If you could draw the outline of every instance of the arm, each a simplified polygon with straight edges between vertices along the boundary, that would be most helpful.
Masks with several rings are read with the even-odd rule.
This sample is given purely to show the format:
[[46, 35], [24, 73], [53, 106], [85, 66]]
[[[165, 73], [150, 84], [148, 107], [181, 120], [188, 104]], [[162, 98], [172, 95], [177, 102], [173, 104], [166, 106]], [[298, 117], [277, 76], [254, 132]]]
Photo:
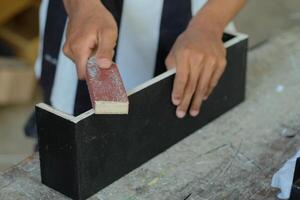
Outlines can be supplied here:
[[166, 66], [169, 68], [176, 67], [176, 74], [173, 87], [172, 96], [172, 103], [177, 106], [176, 113], [179, 118], [184, 117], [190, 105], [189, 112], [191, 116], [196, 116], [199, 114], [202, 101], [207, 99], [217, 84], [219, 79], [225, 70], [226, 62], [226, 50], [224, 47], [222, 40], [223, 31], [226, 26], [235, 16], [245, 3], [245, 0], [209, 0], [206, 4], [193, 18], [190, 22], [186, 30], [178, 37], [169, 54], [166, 60]]
[[198, 12], [191, 21], [190, 26], [196, 26], [199, 28], [203, 27], [203, 26], [208, 28], [209, 27], [222, 37], [223, 33], [224, 30], [228, 23], [233, 20], [233, 19], [245, 4], [246, 0], [208, 0], [207, 4], [199, 11]]
[[86, 64], [89, 57], [95, 52], [98, 64], [103, 68], [107, 68], [111, 66], [118, 32], [116, 22], [111, 14], [99, 0], [64, 0], [64, 3], [69, 19], [67, 27], [66, 39], [63, 50], [66, 55], [73, 60], [76, 65], [78, 77], [81, 79], [85, 79], [86, 69]]

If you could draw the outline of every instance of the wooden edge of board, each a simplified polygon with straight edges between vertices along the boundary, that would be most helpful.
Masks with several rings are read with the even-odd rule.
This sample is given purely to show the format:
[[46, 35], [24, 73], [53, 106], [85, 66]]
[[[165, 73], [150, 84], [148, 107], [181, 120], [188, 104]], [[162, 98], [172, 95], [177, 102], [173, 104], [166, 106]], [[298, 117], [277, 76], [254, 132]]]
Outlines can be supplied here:
[[95, 105], [96, 103], [95, 108], [94, 110], [95, 114], [104, 114], [102, 113], [109, 114], [128, 114], [129, 110], [129, 102], [123, 102], [101, 101], [97, 101], [96, 100]]
[[[91, 109], [77, 116], [74, 116], [54, 108], [51, 106], [44, 103], [39, 103], [35, 106], [41, 109], [43, 109], [49, 112], [61, 117], [74, 123], [77, 123], [83, 119], [84, 119], [94, 114], [96, 114], [95, 113], [94, 109]], [[176, 73], [176, 69], [171, 69], [139, 85], [128, 92], [127, 93], [128, 96], [132, 95], [156, 83], [166, 78], [171, 76]], [[248, 35], [238, 32], [228, 32], [227, 30], [226, 34], [227, 33], [234, 36], [233, 38], [229, 40], [224, 43], [224, 47], [227, 48], [242, 41], [246, 39], [248, 39]]]

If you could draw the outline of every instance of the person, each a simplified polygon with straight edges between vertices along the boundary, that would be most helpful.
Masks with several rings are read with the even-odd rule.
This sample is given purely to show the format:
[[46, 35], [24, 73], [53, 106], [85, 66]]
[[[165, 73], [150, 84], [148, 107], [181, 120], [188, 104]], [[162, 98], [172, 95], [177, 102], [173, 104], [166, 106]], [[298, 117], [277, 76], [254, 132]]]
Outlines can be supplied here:
[[170, 101], [176, 106], [176, 117], [183, 118], [188, 114], [195, 117], [199, 114], [202, 102], [208, 98], [217, 84], [226, 66], [226, 52], [222, 40], [223, 31], [245, 3], [245, 0], [137, 0], [43, 0], [40, 10], [40, 33], [41, 37], [40, 54], [36, 63], [36, 74], [42, 86], [44, 101], [57, 109], [72, 115], [78, 115], [90, 109], [91, 105], [85, 81], [86, 64], [89, 57], [95, 54], [99, 66], [103, 68], [109, 68], [113, 60], [118, 64], [126, 89], [129, 90], [159, 74], [171, 68], [177, 68]]

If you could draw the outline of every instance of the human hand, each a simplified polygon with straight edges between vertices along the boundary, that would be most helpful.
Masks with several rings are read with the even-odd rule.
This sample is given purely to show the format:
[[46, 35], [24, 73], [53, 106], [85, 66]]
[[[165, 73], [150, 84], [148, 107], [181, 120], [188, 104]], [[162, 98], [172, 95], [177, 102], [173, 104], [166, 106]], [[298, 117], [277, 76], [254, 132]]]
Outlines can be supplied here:
[[166, 60], [166, 65], [168, 69], [176, 67], [176, 72], [172, 94], [172, 103], [177, 106], [176, 113], [177, 117], [182, 118], [185, 116], [188, 109], [190, 107], [189, 111], [190, 115], [196, 117], [199, 113], [202, 102], [207, 99], [217, 84], [225, 69], [226, 63], [226, 50], [222, 41], [222, 31], [217, 31], [209, 25], [197, 26], [191, 23], [188, 28], [178, 37], [169, 54]]
[[73, 60], [76, 65], [78, 77], [80, 79], [86, 79], [86, 66], [88, 58], [95, 52], [98, 65], [103, 68], [108, 68], [111, 66], [114, 53], [114, 48], [116, 44], [118, 33], [117, 25], [112, 15], [102, 4], [99, 0], [82, 1], [70, 0], [64, 0], [65, 6], [69, 17], [69, 21], [67, 26], [66, 41], [63, 50], [66, 56]]

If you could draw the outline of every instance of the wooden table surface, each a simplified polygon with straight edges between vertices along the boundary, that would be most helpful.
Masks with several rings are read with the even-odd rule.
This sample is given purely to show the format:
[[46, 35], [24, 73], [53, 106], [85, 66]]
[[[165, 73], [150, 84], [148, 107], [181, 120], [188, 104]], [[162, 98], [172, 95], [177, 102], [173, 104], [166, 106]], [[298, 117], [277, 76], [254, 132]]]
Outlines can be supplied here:
[[[252, 50], [249, 54], [247, 89], [247, 96], [245, 102], [150, 161], [93, 196], [90, 200], [215, 200], [226, 199], [235, 200], [239, 199], [268, 200], [275, 200], [277, 191], [270, 187], [272, 175], [286, 160], [292, 156], [300, 145], [300, 42], [299, 38], [300, 32], [300, 26], [270, 40], [264, 45]], [[0, 174], [0, 199], [7, 200], [39, 199], [46, 200], [59, 199], [68, 199], [59, 193], [41, 184], [39, 166], [38, 155], [34, 155], [16, 166]], [[283, 134], [296, 135], [293, 137], [284, 137]]]

